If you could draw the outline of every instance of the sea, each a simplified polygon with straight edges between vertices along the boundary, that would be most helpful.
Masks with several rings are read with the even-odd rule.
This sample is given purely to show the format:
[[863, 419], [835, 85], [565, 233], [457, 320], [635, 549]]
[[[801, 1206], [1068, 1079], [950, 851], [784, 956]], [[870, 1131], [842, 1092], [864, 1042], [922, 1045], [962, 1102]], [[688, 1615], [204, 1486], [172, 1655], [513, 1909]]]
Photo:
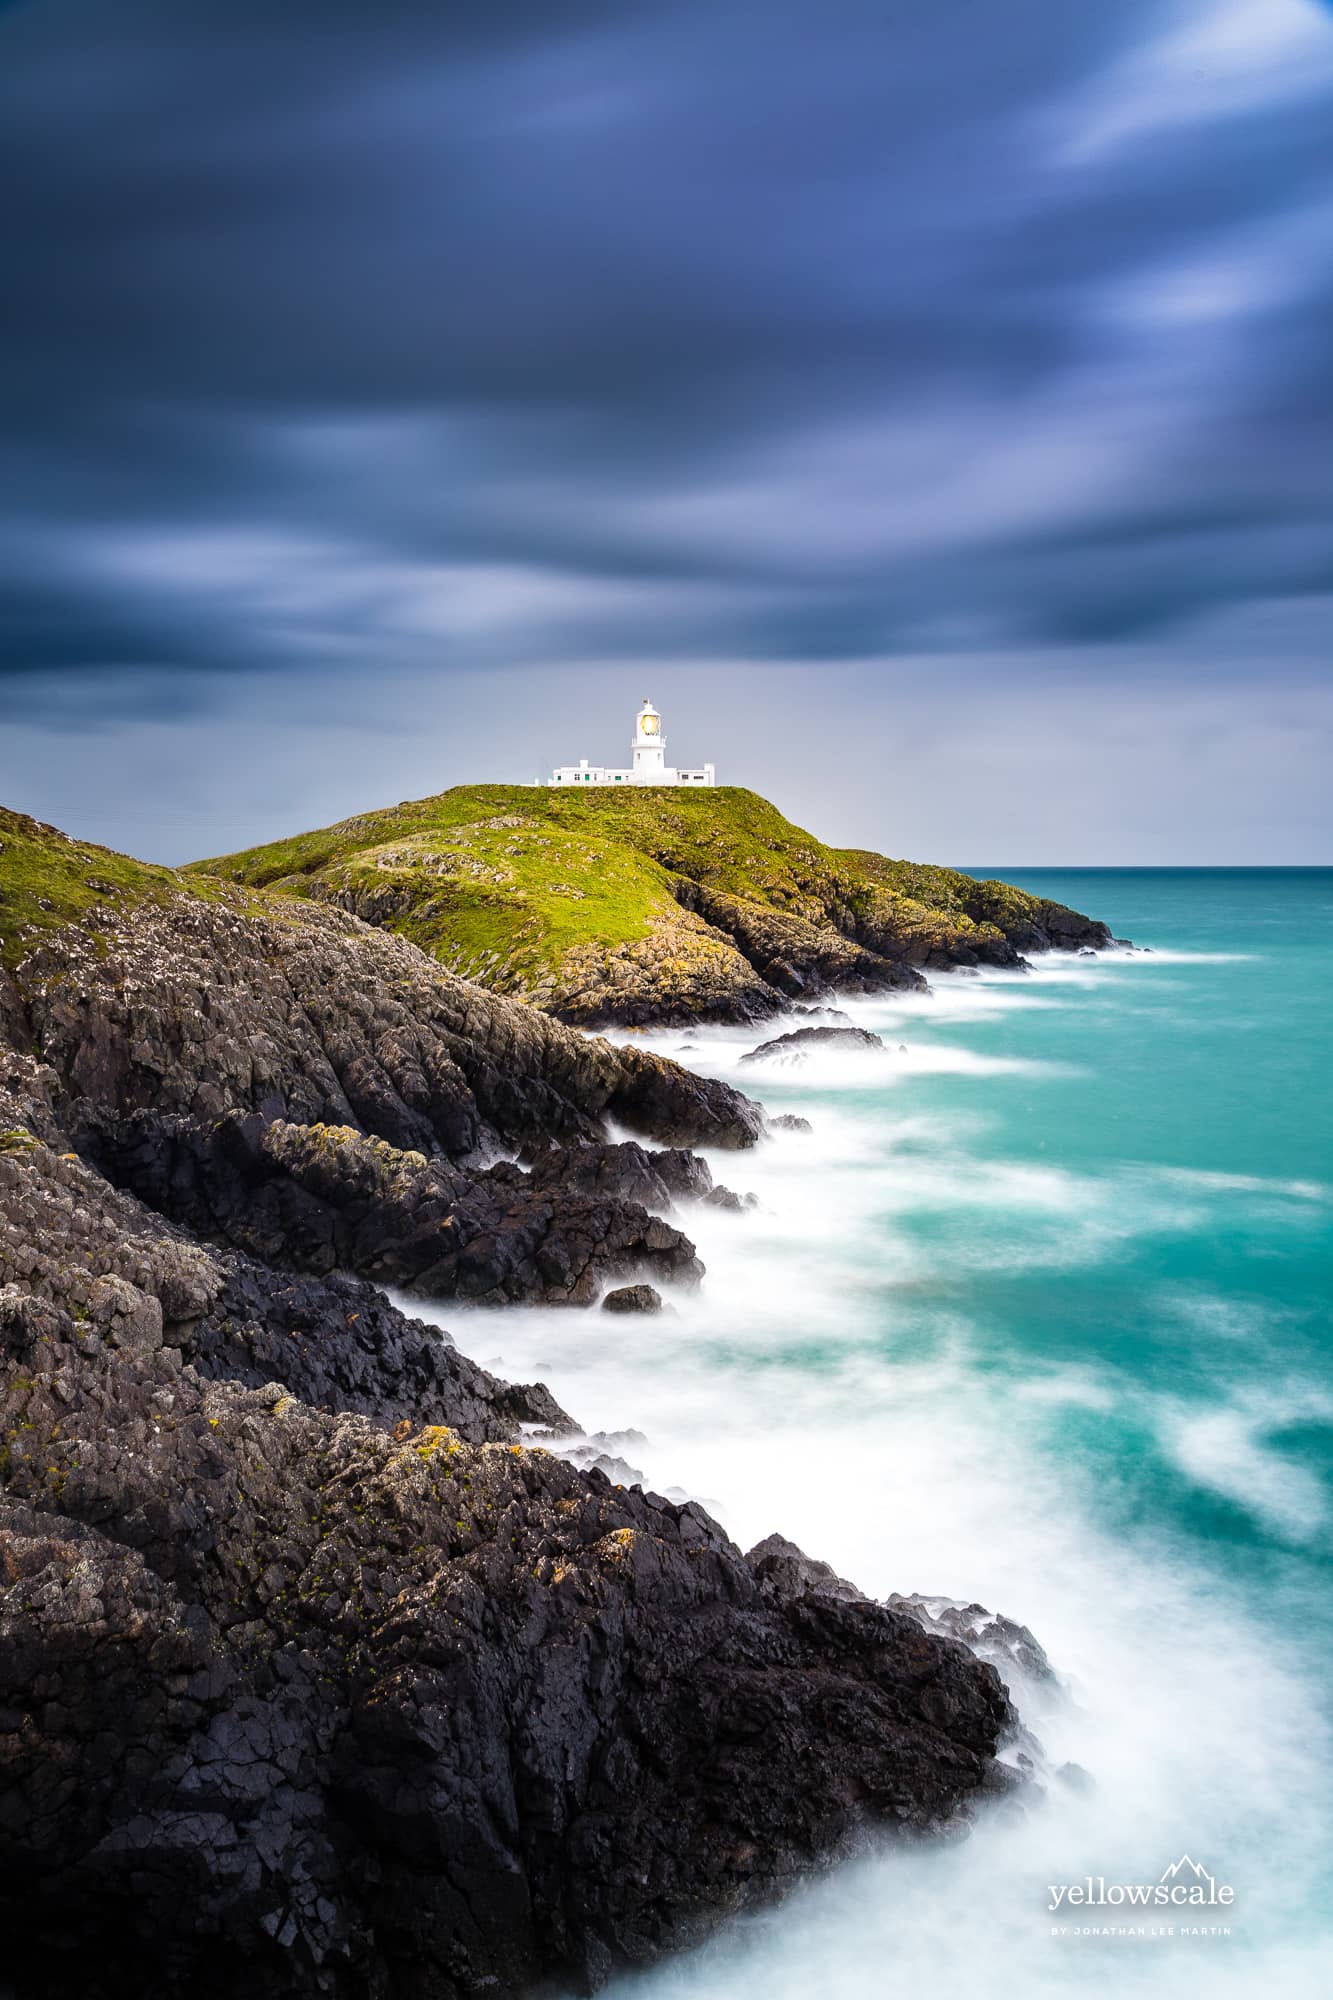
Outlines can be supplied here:
[[[1042, 1749], [1038, 1786], [981, 1812], [967, 1837], [883, 1843], [810, 1879], [777, 1907], [737, 1918], [701, 1947], [611, 1986], [611, 2000], [864, 2000], [877, 1996], [1326, 1996], [1332, 1991], [1330, 1753], [1333, 1208], [1333, 870], [1042, 870], [980, 869], [1103, 918], [1136, 949], [1036, 958], [1030, 970], [932, 975], [930, 994], [837, 1003], [885, 1041], [883, 1051], [818, 1052], [790, 1065], [741, 1060], [772, 1028], [655, 1032], [637, 1039], [811, 1123], [746, 1153], [709, 1155], [716, 1179], [759, 1200], [745, 1215], [695, 1208], [682, 1220], [708, 1267], [702, 1287], [654, 1320], [549, 1310], [445, 1318], [464, 1349], [512, 1379], [543, 1379], [589, 1431], [605, 1432], [653, 1488], [699, 1497], [744, 1549], [776, 1529], [873, 1595], [915, 1591], [983, 1605], [1027, 1625], [1050, 1657], [1058, 1689], [1014, 1689]], [[1163, 1878], [1232, 1891], [1206, 1907], [1095, 1903], [1097, 1885], [1157, 1885]]]

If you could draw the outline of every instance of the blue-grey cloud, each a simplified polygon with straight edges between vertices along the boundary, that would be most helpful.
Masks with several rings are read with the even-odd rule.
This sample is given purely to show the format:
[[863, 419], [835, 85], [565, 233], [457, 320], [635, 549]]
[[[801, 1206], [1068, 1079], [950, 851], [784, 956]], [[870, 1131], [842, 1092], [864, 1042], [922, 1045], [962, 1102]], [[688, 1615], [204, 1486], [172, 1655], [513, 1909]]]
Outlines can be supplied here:
[[[8, 281], [0, 413], [12, 473], [0, 502], [0, 665], [8, 714], [31, 725], [189, 708], [231, 718], [277, 683], [407, 684], [425, 669], [566, 673], [617, 660], [828, 665], [971, 657], [979, 681], [1021, 649], [1031, 669], [1121, 685], [1199, 673], [1198, 628], [1221, 680], [1243, 676], [1252, 655], [1226, 622], [1333, 599], [1333, 169], [1333, 16], [1310, 0], [939, 1], [667, 0], [655, 7], [335, 0], [313, 11], [216, 0], [35, 0], [0, 12], [0, 248]], [[1263, 671], [1308, 678], [1302, 648]]]

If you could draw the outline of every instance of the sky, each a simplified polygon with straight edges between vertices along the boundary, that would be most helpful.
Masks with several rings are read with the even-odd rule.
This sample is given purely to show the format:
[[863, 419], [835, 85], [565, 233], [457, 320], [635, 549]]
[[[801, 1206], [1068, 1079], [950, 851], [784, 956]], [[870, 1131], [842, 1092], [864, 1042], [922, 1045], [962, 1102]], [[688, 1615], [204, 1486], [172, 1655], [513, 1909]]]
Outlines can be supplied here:
[[229, 849], [468, 780], [529, 781], [557, 761], [623, 761], [642, 696], [662, 708], [670, 758], [754, 787], [825, 838], [964, 865], [1333, 863], [1333, 8], [1305, 0], [721, 0], [319, 0], [0, 0], [0, 449], [0, 801], [114, 846], [170, 862]]

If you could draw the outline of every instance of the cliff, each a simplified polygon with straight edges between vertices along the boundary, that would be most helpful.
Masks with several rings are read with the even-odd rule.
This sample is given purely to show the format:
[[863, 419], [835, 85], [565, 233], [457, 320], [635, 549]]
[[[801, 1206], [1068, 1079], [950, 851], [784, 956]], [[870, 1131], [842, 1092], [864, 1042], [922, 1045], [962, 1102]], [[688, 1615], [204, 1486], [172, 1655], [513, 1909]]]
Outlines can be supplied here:
[[574, 1427], [543, 1386], [502, 1384], [374, 1288], [381, 1279], [455, 1301], [588, 1304], [620, 1277], [699, 1281], [687, 1214], [712, 1184], [692, 1145], [739, 1150], [765, 1141], [763, 1111], [736, 1092], [636, 1050], [621, 1050], [451, 974], [414, 944], [335, 906], [141, 867], [9, 814], [0, 823], [0, 1906], [9, 1988], [42, 1997], [403, 1995], [450, 2000], [485, 1989], [519, 1995], [549, 1977], [593, 1989], [615, 1963], [643, 1963], [880, 1827], [915, 1830], [960, 1820], [1012, 1778], [994, 1756], [1015, 1718], [995, 1669], [906, 1610], [867, 1603], [794, 1553], [740, 1552], [699, 1506], [612, 1484], [541, 1447]]

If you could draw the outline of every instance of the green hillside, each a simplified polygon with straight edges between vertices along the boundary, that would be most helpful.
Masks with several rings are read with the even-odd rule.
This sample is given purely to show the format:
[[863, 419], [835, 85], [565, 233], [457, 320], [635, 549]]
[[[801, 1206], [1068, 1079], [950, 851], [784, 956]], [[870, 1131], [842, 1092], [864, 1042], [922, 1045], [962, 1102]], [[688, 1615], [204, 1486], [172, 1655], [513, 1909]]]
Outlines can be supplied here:
[[1106, 940], [1104, 928], [1002, 883], [824, 844], [754, 793], [740, 788], [559, 791], [543, 788], [478, 784], [360, 816], [286, 840], [194, 865], [189, 872], [284, 894], [324, 898], [412, 939], [453, 970], [577, 1020], [761, 1014], [785, 996], [846, 987], [913, 982], [912, 967], [1014, 960], [1020, 950]]
[[171, 868], [144, 863], [90, 842], [77, 840], [42, 822], [0, 807], [0, 964], [10, 970], [42, 939], [99, 907], [125, 911], [145, 902], [163, 905], [188, 895], [250, 907], [257, 899], [208, 876], [186, 877]]

